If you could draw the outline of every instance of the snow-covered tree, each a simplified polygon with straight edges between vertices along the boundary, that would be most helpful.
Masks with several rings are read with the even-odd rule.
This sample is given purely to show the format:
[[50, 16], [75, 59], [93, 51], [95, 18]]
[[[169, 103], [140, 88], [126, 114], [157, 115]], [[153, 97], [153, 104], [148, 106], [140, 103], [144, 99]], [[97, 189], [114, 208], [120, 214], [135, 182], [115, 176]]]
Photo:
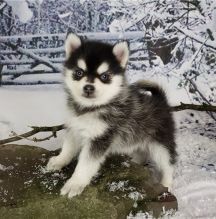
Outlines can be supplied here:
[[141, 69], [149, 74], [162, 74], [168, 77], [174, 77], [179, 79], [178, 86], [184, 88], [193, 100], [198, 101], [202, 103], [211, 104], [216, 102], [216, 97], [215, 93], [216, 87], [215, 71], [216, 63], [216, 0], [148, 0], [144, 1], [116, 0], [94, 0], [88, 1], [82, 0], [78, 1], [74, 0], [60, 0], [56, 1], [50, 0], [43, 1], [35, 0], [28, 1], [24, 0], [20, 0], [21, 3], [17, 9], [22, 8], [24, 13], [19, 13], [19, 10], [14, 10], [16, 1], [4, 0], [0, 6], [0, 18], [1, 22], [0, 31], [0, 35], [13, 35], [65, 33], [69, 30], [77, 33], [92, 32], [102, 32], [123, 33], [129, 31], [143, 31], [143, 40], [134, 39], [131, 45], [131, 57], [147, 57], [140, 61], [130, 63], [130, 68], [135, 69]]

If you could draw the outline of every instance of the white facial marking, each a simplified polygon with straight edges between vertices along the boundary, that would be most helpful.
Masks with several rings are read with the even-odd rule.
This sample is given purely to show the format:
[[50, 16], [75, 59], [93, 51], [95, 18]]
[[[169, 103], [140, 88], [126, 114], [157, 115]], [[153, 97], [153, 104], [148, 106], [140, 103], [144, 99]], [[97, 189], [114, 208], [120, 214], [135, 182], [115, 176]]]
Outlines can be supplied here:
[[109, 69], [109, 67], [108, 63], [104, 62], [97, 68], [97, 73], [100, 74], [104, 73], [105, 72]]
[[77, 81], [72, 79], [72, 77], [73, 71], [66, 68], [65, 71], [65, 78], [64, 76], [65, 83], [70, 91], [71, 94], [76, 102], [83, 106], [87, 107], [96, 106], [109, 103], [109, 101], [119, 94], [122, 88], [121, 85], [122, 85], [123, 77], [120, 75], [113, 76], [112, 81], [110, 84], [106, 84], [102, 83], [99, 79], [96, 78], [94, 82], [95, 92], [95, 97], [93, 98], [87, 98], [83, 96], [83, 87], [87, 84], [86, 79], [84, 76], [81, 80]]
[[87, 67], [85, 61], [83, 59], [79, 59], [77, 63], [78, 67], [85, 71], [87, 70]]

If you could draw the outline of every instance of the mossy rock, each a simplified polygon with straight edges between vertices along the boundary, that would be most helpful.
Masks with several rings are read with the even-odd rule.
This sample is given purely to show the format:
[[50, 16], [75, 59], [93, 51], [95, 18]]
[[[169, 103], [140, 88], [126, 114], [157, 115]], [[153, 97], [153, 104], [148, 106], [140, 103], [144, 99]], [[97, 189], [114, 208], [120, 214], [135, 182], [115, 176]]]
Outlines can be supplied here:
[[172, 194], [168, 193], [166, 188], [159, 184], [153, 182], [148, 168], [131, 162], [129, 158], [124, 156], [114, 156], [108, 159], [102, 168], [99, 174], [85, 190], [82, 194], [71, 199], [59, 195], [60, 189], [73, 172], [77, 161], [74, 161], [67, 167], [61, 171], [52, 173], [46, 172], [45, 167], [49, 157], [59, 153], [56, 151], [48, 151], [41, 148], [23, 145], [6, 145], [0, 147], [0, 219], [9, 218], [9, 219], [18, 218], [26, 219], [39, 218], [66, 219], [70, 218], [77, 219], [110, 219], [125, 218], [129, 215], [139, 212], [147, 212], [153, 214], [156, 218], [163, 214], [164, 210], [177, 209], [177, 203], [176, 199]]

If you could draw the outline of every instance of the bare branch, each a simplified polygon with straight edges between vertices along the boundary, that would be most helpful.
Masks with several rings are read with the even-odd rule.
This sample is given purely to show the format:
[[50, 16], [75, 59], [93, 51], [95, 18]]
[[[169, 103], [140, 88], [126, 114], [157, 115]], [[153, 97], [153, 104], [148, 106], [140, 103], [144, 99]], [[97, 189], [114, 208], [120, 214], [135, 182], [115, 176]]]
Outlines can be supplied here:
[[180, 105], [171, 107], [172, 111], [177, 112], [177, 111], [188, 110], [204, 111], [212, 112], [216, 112], [216, 106], [204, 104], [202, 105], [189, 104], [181, 103]]
[[13, 131], [11, 132], [14, 137], [15, 137], [15, 136], [20, 138], [21, 139], [30, 140], [28, 141], [38, 142], [42, 141], [49, 140], [53, 137], [56, 138], [56, 133], [52, 133], [52, 134], [48, 136], [43, 138], [39, 138], [33, 137], [34, 138], [26, 137], [22, 137], [22, 136], [17, 134], [17, 133]]
[[210, 49], [216, 50], [216, 43], [212, 41], [209, 41], [205, 42], [205, 38], [204, 40], [203, 38], [198, 36], [194, 33], [192, 31], [188, 30], [182, 28], [176, 24], [174, 25], [175, 29], [176, 29], [180, 32], [184, 34], [186, 36], [196, 41], [197, 42], [202, 44], [206, 46], [207, 47], [212, 48]]
[[[192, 86], [193, 86], [195, 90], [201, 97], [208, 105], [208, 106], [212, 106], [210, 102], [209, 102], [198, 88], [195, 83], [191, 80], [189, 80]], [[213, 119], [216, 121], [216, 119], [214, 115], [213, 116], [212, 112], [207, 110], [208, 113], [211, 117]]]
[[1, 140], [0, 141], [0, 145], [6, 144], [12, 142], [20, 140], [24, 138], [25, 139], [36, 134], [40, 132], [52, 132], [54, 137], [55, 135], [56, 137], [56, 133], [61, 130], [65, 128], [63, 123], [62, 125], [61, 123], [61, 125], [46, 127], [40, 127], [34, 126], [30, 127], [33, 129], [31, 131], [24, 133], [20, 135], [17, 135], [13, 137]]

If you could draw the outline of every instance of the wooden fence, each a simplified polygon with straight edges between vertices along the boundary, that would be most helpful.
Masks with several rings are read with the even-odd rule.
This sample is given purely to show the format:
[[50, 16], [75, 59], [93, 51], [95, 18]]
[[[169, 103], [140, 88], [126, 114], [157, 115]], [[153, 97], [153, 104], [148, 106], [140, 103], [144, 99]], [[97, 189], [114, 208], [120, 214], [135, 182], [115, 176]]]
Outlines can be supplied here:
[[[20, 36], [0, 37], [0, 85], [7, 85], [40, 84], [56, 84], [61, 83], [61, 80], [57, 77], [50, 76], [50, 74], [58, 74], [62, 72], [62, 64], [64, 61], [64, 41], [66, 37], [66, 34], [49, 34], [45, 35], [34, 35]], [[146, 37], [144, 40], [144, 32], [140, 31], [133, 31], [135, 32], [115, 33], [88, 33], [80, 34], [81, 37], [91, 39], [112, 42], [123, 40], [129, 41], [131, 49], [131, 54], [129, 62], [131, 66], [138, 61], [150, 61], [155, 58], [155, 57], [148, 53], [147, 50]], [[35, 75], [39, 75], [36, 78]]]

